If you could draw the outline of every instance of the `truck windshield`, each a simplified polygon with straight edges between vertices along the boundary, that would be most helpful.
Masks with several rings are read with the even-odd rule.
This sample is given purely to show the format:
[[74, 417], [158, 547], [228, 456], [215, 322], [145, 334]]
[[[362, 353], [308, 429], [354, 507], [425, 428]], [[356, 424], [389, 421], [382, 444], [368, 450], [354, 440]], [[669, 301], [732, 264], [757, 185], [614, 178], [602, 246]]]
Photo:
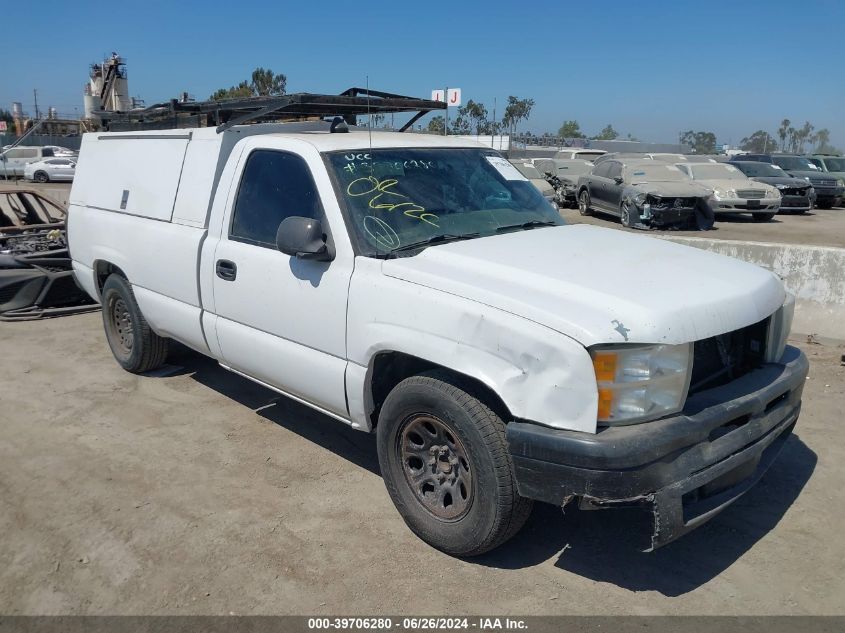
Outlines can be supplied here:
[[454, 239], [467, 239], [500, 233], [509, 230], [526, 230], [537, 226], [566, 224], [536, 188], [517, 168], [492, 150], [455, 148], [443, 149], [392, 148], [335, 152], [327, 154], [327, 162], [334, 176], [338, 197], [344, 207], [362, 253], [369, 256], [384, 256], [393, 253], [413, 254], [416, 243], [438, 244]]

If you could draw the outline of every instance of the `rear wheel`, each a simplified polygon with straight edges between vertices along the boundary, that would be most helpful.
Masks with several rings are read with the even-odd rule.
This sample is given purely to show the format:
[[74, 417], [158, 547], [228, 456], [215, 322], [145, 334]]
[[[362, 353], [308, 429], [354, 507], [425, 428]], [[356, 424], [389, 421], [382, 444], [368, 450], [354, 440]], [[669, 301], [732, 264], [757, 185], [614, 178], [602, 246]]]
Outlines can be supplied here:
[[412, 531], [424, 541], [449, 554], [460, 556], [479, 555], [500, 545], [516, 534], [530, 515], [532, 501], [518, 496], [510, 454], [507, 448], [504, 422], [488, 405], [470, 393], [472, 389], [447, 375], [434, 372], [405, 379], [390, 392], [380, 412], [377, 430], [378, 454], [382, 475], [391, 498], [400, 514]]
[[41, 183], [45, 183], [49, 181], [49, 177], [47, 173], [42, 171], [39, 171], [34, 174], [34, 181]]
[[757, 214], [752, 214], [753, 220], [758, 222], [762, 222], [769, 221], [774, 217], [775, 213], [761, 213]]
[[117, 274], [112, 274], [107, 278], [102, 291], [102, 316], [108, 344], [116, 360], [125, 370], [135, 373], [141, 373], [160, 367], [167, 359], [168, 339], [159, 336], [152, 330], [140, 311], [129, 283], [125, 278]]
[[590, 196], [587, 189], [583, 189], [580, 193], [578, 197], [578, 205], [579, 211], [582, 216], [586, 216], [592, 213]]

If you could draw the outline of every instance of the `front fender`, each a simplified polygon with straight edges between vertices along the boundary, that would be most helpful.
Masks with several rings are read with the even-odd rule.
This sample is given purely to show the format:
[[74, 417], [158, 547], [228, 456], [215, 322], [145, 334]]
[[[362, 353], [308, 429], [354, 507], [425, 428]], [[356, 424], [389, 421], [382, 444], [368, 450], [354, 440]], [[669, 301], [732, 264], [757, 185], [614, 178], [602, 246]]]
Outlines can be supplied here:
[[478, 380], [498, 395], [514, 418], [533, 421], [550, 427], [594, 433], [596, 429], [597, 391], [591, 359], [584, 347], [566, 336], [522, 317], [483, 305], [458, 296], [382, 275], [379, 261], [359, 258], [350, 288], [348, 315], [348, 356], [351, 363], [349, 377], [358, 376], [348, 383], [352, 419], [364, 415], [367, 390], [366, 371], [377, 354], [388, 351], [399, 352], [433, 363]]

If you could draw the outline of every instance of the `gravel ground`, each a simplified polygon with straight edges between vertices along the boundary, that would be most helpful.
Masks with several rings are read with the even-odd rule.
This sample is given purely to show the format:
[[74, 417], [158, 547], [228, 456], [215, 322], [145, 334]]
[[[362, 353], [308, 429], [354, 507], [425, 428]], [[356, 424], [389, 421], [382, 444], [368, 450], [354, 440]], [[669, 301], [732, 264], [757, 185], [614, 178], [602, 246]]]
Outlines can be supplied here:
[[836, 537], [845, 522], [845, 430], [840, 418], [845, 400], [843, 346], [796, 341], [812, 358], [802, 418], [779, 459], [759, 485], [709, 524], [651, 555], [635, 551], [632, 534], [643, 516], [616, 511], [588, 512], [539, 505], [521, 535], [493, 553], [467, 561], [446, 557], [415, 538], [394, 511], [379, 476], [373, 437], [355, 431], [221, 369], [211, 361], [181, 348], [172, 356], [170, 370], [142, 378], [121, 371], [106, 348], [98, 312], [38, 322], [0, 324], [0, 614], [405, 614], [845, 614], [845, 540]]

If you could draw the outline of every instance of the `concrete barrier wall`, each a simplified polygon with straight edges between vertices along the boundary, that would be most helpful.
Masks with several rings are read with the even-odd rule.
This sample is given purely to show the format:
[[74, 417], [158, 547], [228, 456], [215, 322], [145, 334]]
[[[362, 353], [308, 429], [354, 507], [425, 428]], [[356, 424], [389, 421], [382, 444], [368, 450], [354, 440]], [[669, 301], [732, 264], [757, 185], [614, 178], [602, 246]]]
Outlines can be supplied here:
[[789, 291], [796, 295], [796, 308], [792, 332], [804, 334], [816, 334], [823, 337], [845, 340], [845, 249], [841, 248], [792, 244], [723, 240], [664, 235], [655, 237], [737, 258], [771, 270], [781, 278]]

